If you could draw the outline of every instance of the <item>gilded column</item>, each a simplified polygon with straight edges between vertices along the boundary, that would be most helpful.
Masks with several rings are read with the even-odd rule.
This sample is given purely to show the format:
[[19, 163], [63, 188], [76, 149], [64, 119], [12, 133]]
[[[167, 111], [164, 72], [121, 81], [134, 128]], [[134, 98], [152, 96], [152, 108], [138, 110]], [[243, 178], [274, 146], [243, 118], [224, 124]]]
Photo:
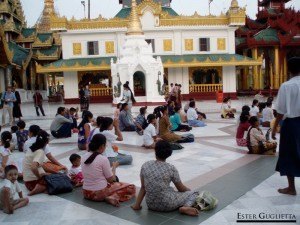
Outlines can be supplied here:
[[[242, 84], [243, 91], [244, 90], [248, 89], [248, 85], [249, 87], [248, 83], [249, 71], [249, 67], [247, 66], [246, 65], [243, 69]], [[243, 53], [244, 56], [247, 56], [247, 52], [245, 50]]]
[[280, 78], [279, 80], [280, 76], [279, 78], [280, 74], [279, 67], [279, 48], [277, 47], [275, 47], [275, 61], [274, 59], [275, 63], [274, 61], [275, 65], [274, 63], [275, 68], [274, 75], [275, 75], [274, 80], [274, 89], [279, 89], [279, 84]]
[[[259, 84], [260, 84], [259, 80], [258, 71], [258, 66], [254, 66], [253, 69], [253, 76], [254, 88], [255, 90], [259, 89]], [[252, 58], [256, 59], [254, 60], [258, 59], [258, 53], [257, 48], [253, 48], [255, 49], [252, 49]]]

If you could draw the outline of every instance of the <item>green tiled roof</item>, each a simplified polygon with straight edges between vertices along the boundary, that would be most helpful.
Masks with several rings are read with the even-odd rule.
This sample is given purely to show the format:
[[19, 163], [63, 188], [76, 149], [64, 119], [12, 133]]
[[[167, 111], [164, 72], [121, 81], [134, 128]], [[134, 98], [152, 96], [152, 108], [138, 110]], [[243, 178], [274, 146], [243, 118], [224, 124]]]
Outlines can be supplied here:
[[105, 64], [110, 65], [111, 61], [112, 58], [116, 61], [116, 57], [99, 57], [100, 58], [87, 58], [69, 59], [62, 59], [46, 65], [43, 67], [46, 68], [51, 66], [51, 67], [53, 66], [57, 68], [66, 67], [71, 67], [76, 66], [74, 65], [78, 63], [81, 66], [86, 66], [90, 63], [91, 63], [95, 66], [100, 66], [101, 64]]
[[23, 37], [27, 38], [27, 37], [31, 36], [31, 35], [36, 33], [36, 28], [24, 28], [23, 30], [22, 28], [22, 33]]
[[52, 46], [50, 47], [52, 48], [43, 49], [39, 49], [39, 53], [40, 51], [43, 55], [50, 56], [54, 55], [60, 47], [61, 46], [54, 45]]
[[[131, 8], [124, 8], [120, 10], [115, 17], [120, 18], [127, 18], [129, 17], [131, 12]], [[162, 10], [172, 16], [178, 16], [178, 15], [172, 8], [168, 7], [162, 7]]]
[[235, 40], [236, 47], [237, 46], [241, 44], [246, 42], [246, 38], [240, 38], [236, 37]]
[[279, 40], [277, 33], [277, 30], [276, 30], [272, 28], [268, 28], [266, 29], [265, 29], [261, 31], [254, 36], [254, 39], [257, 41], [274, 42], [278, 42]]
[[29, 55], [29, 51], [26, 50], [15, 43], [13, 42], [9, 42], [9, 47], [12, 52], [13, 50], [13, 63], [18, 64], [16, 65], [22, 66], [23, 62], [25, 62]]
[[197, 61], [198, 62], [203, 62], [207, 60], [209, 60], [213, 62], [216, 62], [220, 60], [220, 58], [224, 61], [228, 61], [232, 60], [233, 57], [235, 61], [252, 60], [254, 59], [242, 55], [236, 54], [192, 54], [190, 55], [167, 55], [161, 56], [162, 62], [165, 63], [168, 61], [170, 61], [174, 63], [179, 63], [177, 62], [183, 61], [188, 63], [189, 62]]
[[37, 37], [41, 42], [45, 42], [51, 38], [52, 38], [52, 33], [39, 33], [37, 36]]

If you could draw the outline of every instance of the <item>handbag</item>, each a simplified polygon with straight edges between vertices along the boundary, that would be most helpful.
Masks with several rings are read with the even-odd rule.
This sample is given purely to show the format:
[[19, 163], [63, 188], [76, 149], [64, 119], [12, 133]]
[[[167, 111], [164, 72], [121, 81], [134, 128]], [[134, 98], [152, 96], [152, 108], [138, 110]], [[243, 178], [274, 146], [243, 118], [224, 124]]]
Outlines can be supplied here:
[[202, 191], [196, 198], [196, 208], [200, 209], [202, 211], [208, 211], [213, 209], [217, 206], [218, 202], [218, 199], [214, 197], [211, 193], [207, 191]]
[[73, 186], [71, 182], [71, 180], [67, 175], [57, 173], [59, 174], [53, 174], [47, 175], [45, 176], [45, 180], [47, 184], [47, 188], [48, 192], [49, 195], [53, 195], [65, 193], [72, 192], [73, 188]]
[[190, 143], [194, 142], [195, 138], [193, 134], [189, 133], [187, 134], [182, 135], [182, 139], [177, 142], [179, 143]]

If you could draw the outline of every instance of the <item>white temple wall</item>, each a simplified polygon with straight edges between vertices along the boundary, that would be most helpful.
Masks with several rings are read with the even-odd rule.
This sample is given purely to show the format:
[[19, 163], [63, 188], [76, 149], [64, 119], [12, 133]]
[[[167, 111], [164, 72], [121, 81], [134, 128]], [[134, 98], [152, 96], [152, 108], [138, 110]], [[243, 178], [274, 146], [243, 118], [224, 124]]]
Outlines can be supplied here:
[[189, 79], [188, 68], [186, 67], [184, 68], [169, 68], [168, 71], [168, 80], [169, 86], [171, 83], [175, 84], [175, 83], [183, 85], [182, 86], [182, 94], [189, 94]]
[[78, 79], [77, 72], [64, 72], [64, 83], [65, 99], [68, 99], [79, 98], [78, 87]]
[[223, 92], [226, 93], [236, 93], [237, 89], [236, 80], [236, 67], [234, 66], [224, 66], [223, 69]]

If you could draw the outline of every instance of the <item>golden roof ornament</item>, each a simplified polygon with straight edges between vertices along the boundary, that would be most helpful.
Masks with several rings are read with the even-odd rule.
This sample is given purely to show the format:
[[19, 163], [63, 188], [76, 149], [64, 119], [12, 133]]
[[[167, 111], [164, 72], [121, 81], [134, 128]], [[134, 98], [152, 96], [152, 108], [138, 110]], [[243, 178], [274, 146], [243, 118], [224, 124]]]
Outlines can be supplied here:
[[142, 35], [144, 34], [142, 30], [142, 26], [140, 21], [137, 9], [137, 5], [136, 0], [132, 0], [132, 4], [131, 9], [130, 19], [126, 35]]
[[236, 0], [232, 0], [231, 3], [231, 8], [239, 8], [238, 1]]

